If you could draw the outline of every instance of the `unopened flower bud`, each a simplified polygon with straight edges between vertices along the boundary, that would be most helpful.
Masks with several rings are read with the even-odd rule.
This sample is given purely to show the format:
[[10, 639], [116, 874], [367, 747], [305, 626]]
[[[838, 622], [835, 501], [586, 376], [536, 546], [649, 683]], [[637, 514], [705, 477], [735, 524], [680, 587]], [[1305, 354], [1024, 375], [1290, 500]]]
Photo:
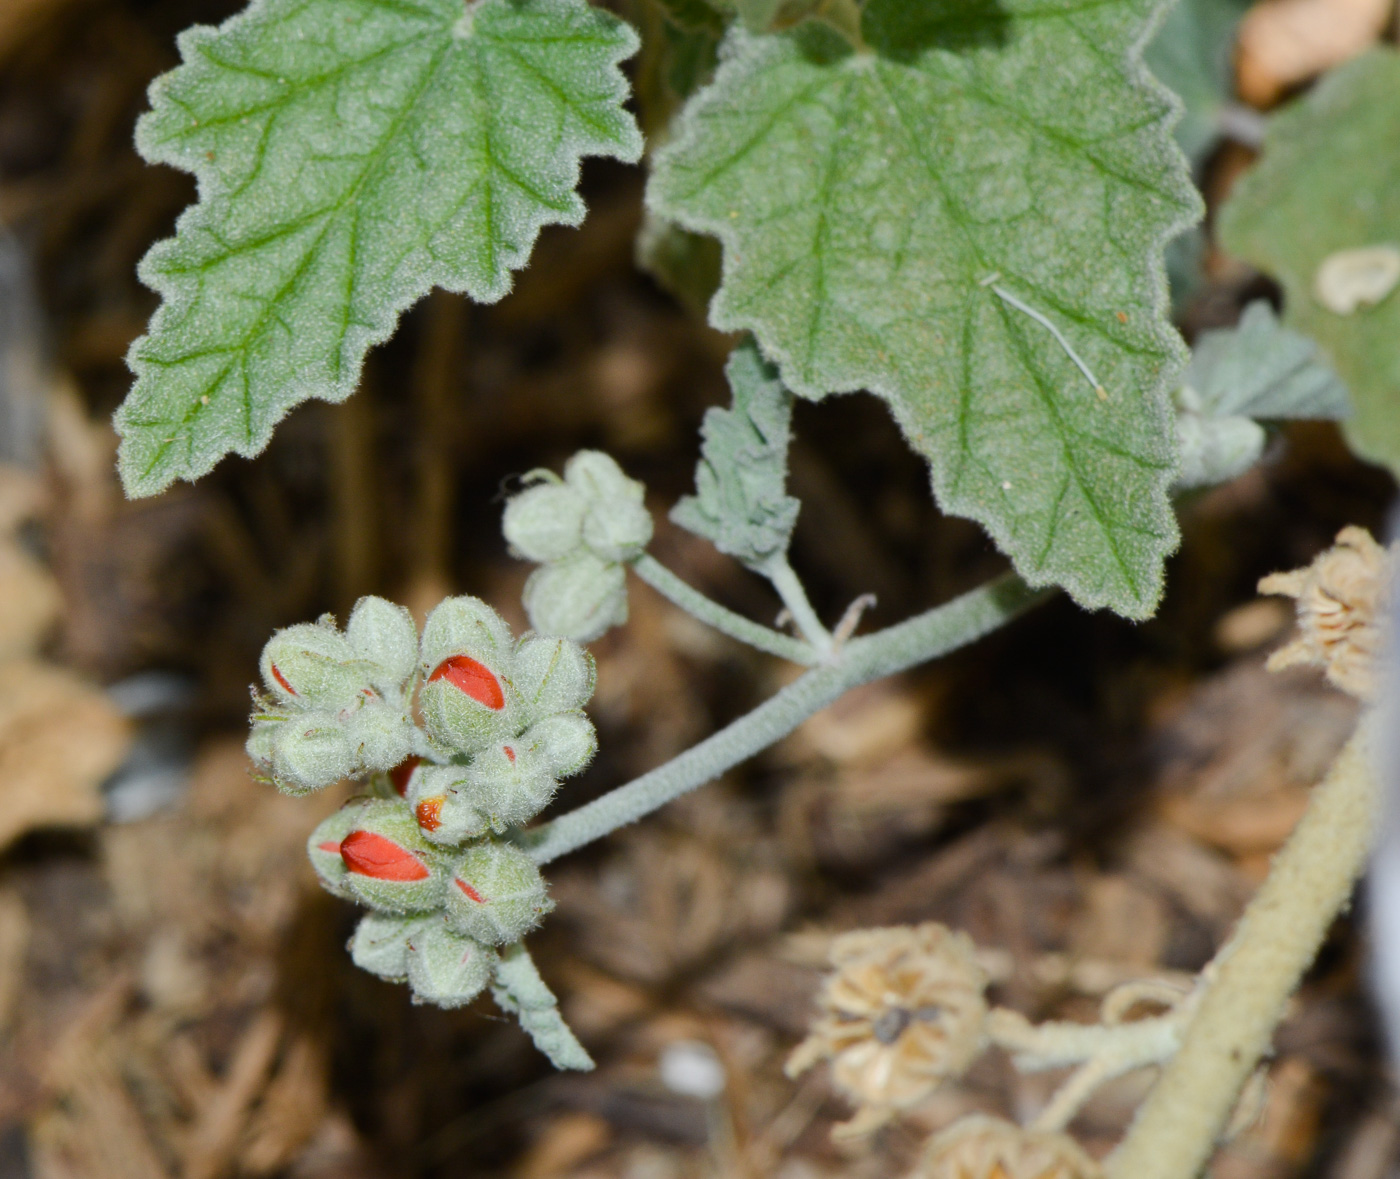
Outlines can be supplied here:
[[410, 940], [416, 935], [426, 932], [430, 925], [442, 923], [439, 914], [405, 917], [370, 911], [359, 922], [349, 944], [352, 959], [358, 967], [387, 980], [402, 981], [407, 977], [407, 955]]
[[553, 906], [538, 868], [528, 855], [508, 843], [482, 843], [470, 848], [458, 863], [445, 895], [445, 910], [448, 923], [454, 930], [483, 944], [500, 945], [516, 941], [536, 925]]
[[534, 485], [509, 500], [504, 513], [502, 527], [505, 538], [512, 549], [522, 557], [539, 562], [554, 561], [569, 555], [582, 544], [582, 527], [588, 503], [576, 488], [553, 482], [545, 482]]
[[268, 689], [280, 703], [306, 708], [341, 708], [353, 702], [370, 684], [372, 665], [357, 655], [347, 639], [326, 622], [291, 626], [277, 632], [264, 647], [260, 662], [261, 675]]
[[515, 741], [516, 748], [538, 758], [551, 776], [557, 779], [569, 776], [581, 770], [591, 761], [597, 750], [597, 736], [593, 725], [582, 712], [565, 712], [549, 716], [536, 723]]
[[567, 637], [578, 642], [592, 642], [612, 627], [624, 623], [627, 617], [627, 595], [624, 569], [620, 565], [603, 560], [586, 550], [564, 560], [541, 566], [532, 573], [525, 586], [523, 601], [533, 627], [542, 634]]
[[480, 751], [474, 758], [466, 773], [467, 785], [474, 805], [488, 821], [492, 830], [501, 833], [510, 827], [527, 821], [546, 806], [557, 790], [557, 782], [539, 752], [518, 737]]
[[409, 755], [413, 744], [413, 730], [411, 720], [401, 707], [394, 707], [379, 699], [372, 699], [352, 713], [345, 722], [345, 732], [354, 754], [358, 770], [383, 771], [392, 769], [402, 763]]
[[354, 895], [346, 884], [347, 867], [341, 853], [341, 841], [358, 826], [364, 799], [348, 803], [323, 821], [314, 829], [307, 842], [308, 857], [323, 887], [334, 895], [353, 900]]
[[421, 661], [423, 674], [427, 677], [449, 657], [465, 654], [482, 663], [500, 667], [507, 660], [512, 646], [509, 628], [500, 615], [480, 599], [466, 595], [446, 599], [433, 610], [426, 620], [421, 641]]
[[270, 743], [270, 767], [273, 780], [280, 790], [292, 794], [302, 794], [329, 786], [352, 773], [355, 767], [355, 750], [337, 714], [323, 709], [294, 714], [279, 726]]
[[423, 912], [437, 907], [441, 902], [445, 874], [441, 869], [441, 854], [425, 840], [407, 806], [396, 800], [372, 800], [360, 808], [355, 827], [340, 840], [340, 853], [346, 868], [343, 886], [359, 900], [373, 908], [392, 913]]
[[446, 928], [442, 922], [434, 920], [411, 936], [406, 956], [406, 971], [415, 1002], [433, 1004], [446, 1009], [466, 1005], [487, 986], [498, 958], [495, 951]]
[[460, 765], [425, 766], [412, 776], [405, 796], [423, 835], [430, 842], [440, 846], [455, 846], [486, 833], [490, 826], [488, 818], [478, 804], [478, 794], [467, 781], [468, 768]]
[[273, 755], [273, 746], [283, 724], [282, 719], [260, 718], [255, 717], [251, 725], [249, 736], [245, 744], [245, 751], [261, 772], [270, 773]]
[[579, 709], [592, 695], [596, 673], [593, 658], [570, 639], [529, 634], [517, 645], [513, 667], [512, 681], [521, 699], [526, 723], [531, 723], [551, 714]]
[[594, 554], [607, 561], [628, 561], [638, 556], [650, 541], [653, 533], [653, 521], [644, 506], [645, 488], [640, 482], [630, 479], [610, 456], [602, 452], [585, 450], [575, 455], [565, 467], [565, 483], [583, 494], [588, 504], [588, 511], [582, 526], [582, 540]]
[[499, 670], [467, 654], [458, 654], [446, 658], [432, 669], [420, 694], [420, 705], [428, 731], [437, 742], [462, 752], [475, 751], [514, 731], [516, 710], [511, 707], [511, 689]]
[[371, 684], [384, 696], [392, 699], [400, 695], [418, 660], [418, 639], [417, 628], [410, 613], [404, 607], [375, 596], [367, 596], [360, 599], [351, 614], [346, 627], [346, 637], [358, 656], [372, 664]]

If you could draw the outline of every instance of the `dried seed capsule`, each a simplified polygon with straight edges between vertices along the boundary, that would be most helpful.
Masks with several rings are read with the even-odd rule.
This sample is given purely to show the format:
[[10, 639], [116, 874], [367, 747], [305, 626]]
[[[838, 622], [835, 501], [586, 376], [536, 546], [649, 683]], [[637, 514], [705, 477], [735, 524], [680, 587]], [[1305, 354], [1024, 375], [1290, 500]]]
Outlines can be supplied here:
[[1067, 1135], [1055, 1132], [1026, 1130], [1007, 1121], [983, 1115], [971, 1115], [961, 1119], [929, 1140], [910, 1179], [1102, 1179], [1103, 1169]]
[[404, 607], [375, 596], [365, 596], [358, 601], [347, 622], [346, 637], [356, 654], [373, 665], [371, 683], [380, 694], [391, 699], [399, 697], [415, 668], [418, 658], [418, 639], [417, 628], [410, 613]]
[[468, 767], [458, 765], [424, 766], [410, 780], [405, 797], [424, 837], [437, 846], [456, 846], [486, 833], [490, 827], [489, 818], [480, 806], [477, 793], [467, 781]]
[[369, 912], [360, 920], [349, 943], [352, 960], [361, 969], [391, 981], [403, 981], [407, 976], [407, 956], [410, 939], [417, 934], [425, 932], [430, 925], [442, 923], [439, 915], [401, 917], [377, 912]]
[[553, 906], [538, 868], [525, 853], [510, 845], [491, 842], [472, 846], [459, 861], [445, 895], [445, 912], [448, 923], [454, 930], [483, 944], [500, 945], [516, 941], [536, 925]]
[[501, 833], [511, 826], [528, 821], [548, 803], [557, 789], [557, 782], [537, 749], [516, 738], [479, 752], [467, 769], [465, 788], [474, 806], [488, 821], [492, 830]]
[[542, 634], [570, 638], [577, 642], [592, 642], [612, 627], [624, 623], [627, 617], [627, 595], [624, 569], [620, 565], [606, 561], [587, 551], [582, 551], [564, 560], [541, 566], [532, 573], [525, 586], [523, 601], [533, 627]]
[[983, 1048], [986, 974], [977, 962], [970, 938], [934, 922], [918, 926], [860, 930], [835, 938], [829, 956], [836, 971], [827, 978], [819, 998], [822, 1013], [807, 1039], [794, 1051], [786, 1066], [791, 1077], [822, 1059], [830, 1059], [835, 1085], [862, 1108], [854, 1125], [872, 1129], [890, 1112], [906, 1109], [927, 1097], [945, 1080], [962, 1074]]
[[580, 709], [592, 695], [596, 676], [595, 663], [590, 655], [570, 639], [529, 634], [517, 644], [512, 671], [512, 682], [521, 699], [524, 723], [529, 724], [551, 714]]
[[358, 709], [351, 713], [345, 723], [345, 732], [355, 758], [356, 772], [390, 770], [402, 763], [408, 756], [413, 746], [413, 728], [411, 718], [399, 707], [393, 707], [380, 699], [368, 700]]
[[539, 562], [558, 560], [570, 554], [582, 544], [582, 526], [588, 503], [576, 488], [551, 481], [537, 484], [510, 499], [504, 512], [502, 528], [507, 543], [520, 557]]
[[594, 726], [582, 712], [565, 712], [546, 717], [531, 727], [515, 741], [515, 749], [538, 757], [548, 774], [557, 779], [577, 773], [591, 761], [597, 750], [597, 738]]
[[341, 853], [341, 842], [359, 823], [364, 800], [357, 800], [349, 803], [324, 820], [314, 829], [307, 842], [308, 857], [323, 887], [334, 895], [353, 900], [354, 895], [345, 883], [347, 868]]
[[329, 786], [351, 774], [355, 768], [355, 750], [336, 713], [322, 710], [310, 710], [303, 713], [295, 713], [280, 725], [271, 740], [270, 770], [274, 783], [287, 794], [302, 794]]
[[360, 808], [354, 828], [340, 840], [340, 853], [346, 868], [344, 887], [357, 899], [373, 908], [392, 913], [408, 913], [432, 910], [441, 903], [445, 876], [439, 853], [425, 840], [407, 806], [396, 800], [372, 800]]
[[406, 972], [415, 1002], [432, 1004], [445, 1008], [460, 1007], [471, 1001], [487, 986], [498, 958], [495, 951], [448, 929], [440, 920], [432, 920], [410, 937], [406, 958]]
[[358, 656], [346, 638], [325, 622], [292, 626], [277, 632], [264, 647], [260, 662], [261, 675], [269, 691], [281, 703], [301, 708], [341, 708], [353, 703], [370, 684], [373, 665]]

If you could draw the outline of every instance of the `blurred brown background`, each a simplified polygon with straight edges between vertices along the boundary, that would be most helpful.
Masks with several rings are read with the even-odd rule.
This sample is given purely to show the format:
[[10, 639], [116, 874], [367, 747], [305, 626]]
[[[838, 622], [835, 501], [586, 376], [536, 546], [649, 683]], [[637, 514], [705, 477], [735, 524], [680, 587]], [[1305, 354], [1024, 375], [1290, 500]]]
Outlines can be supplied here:
[[[247, 779], [241, 732], [258, 649], [272, 629], [380, 592], [423, 610], [451, 591], [485, 596], [519, 626], [524, 566], [507, 557], [498, 530], [501, 494], [522, 471], [601, 446], [651, 488], [661, 558], [732, 607], [769, 620], [778, 604], [740, 569], [663, 520], [689, 485], [703, 409], [726, 398], [721, 369], [728, 346], [633, 267], [642, 173], [595, 162], [584, 170], [590, 216], [581, 231], [548, 230], [511, 296], [493, 308], [437, 293], [413, 310], [347, 405], [296, 410], [258, 461], [228, 460], [201, 483], [133, 504], [120, 498], [108, 419], [130, 382], [122, 357], [154, 306], [133, 268], [194, 194], [189, 177], [141, 163], [129, 143], [151, 77], [173, 65], [176, 32], [235, 10], [223, 0], [0, 0], [0, 483], [0, 1179], [216, 1179], [220, 1177], [884, 1177], [904, 1174], [923, 1134], [974, 1108], [1014, 1114], [1043, 1100], [1055, 1077], [1022, 1078], [992, 1054], [915, 1116], [861, 1144], [833, 1146], [828, 1129], [848, 1114], [819, 1070], [792, 1084], [780, 1064], [803, 1032], [831, 932], [933, 918], [967, 930], [985, 951], [998, 998], [1034, 1017], [1093, 1018], [1097, 996], [1126, 978], [1197, 970], [1224, 936], [1353, 720], [1352, 705], [1310, 673], [1266, 676], [1262, 657], [1290, 625], [1286, 608], [1252, 594], [1261, 573], [1305, 563], [1346, 523], [1378, 527], [1394, 489], [1388, 475], [1352, 460], [1330, 426], [1290, 428], [1256, 470], [1183, 506], [1183, 540], [1160, 617], [1138, 627], [1058, 601], [942, 664], [856, 693], [752, 765], [550, 871], [559, 908], [531, 944], [600, 1070], [558, 1077], [488, 1000], [457, 1014], [410, 1006], [406, 991], [355, 971], [342, 949], [355, 913], [317, 890], [301, 846], [334, 797], [289, 800]], [[866, 625], [890, 622], [972, 586], [1003, 565], [978, 528], [935, 511], [923, 471], [876, 400], [859, 395], [798, 407], [792, 483], [803, 504], [794, 557], [827, 617], [866, 591], [880, 598]], [[1384, 1179], [1400, 1157], [1394, 1101], [1362, 983], [1365, 951], [1349, 925], [1338, 929], [1279, 1035], [1264, 1113], [1215, 1164], [1217, 1179]], [[773, 691], [785, 669], [716, 637], [634, 584], [631, 624], [598, 644], [600, 758], [561, 798], [572, 806], [677, 753]], [[1183, 314], [1187, 333], [1232, 319], [1267, 283], [1214, 253]], [[1148, 1079], [1134, 1075], [1103, 1090], [1073, 1127], [1099, 1153], [1119, 1135]], [[1250, 155], [1231, 144], [1210, 159], [1202, 181], [1214, 201]]]

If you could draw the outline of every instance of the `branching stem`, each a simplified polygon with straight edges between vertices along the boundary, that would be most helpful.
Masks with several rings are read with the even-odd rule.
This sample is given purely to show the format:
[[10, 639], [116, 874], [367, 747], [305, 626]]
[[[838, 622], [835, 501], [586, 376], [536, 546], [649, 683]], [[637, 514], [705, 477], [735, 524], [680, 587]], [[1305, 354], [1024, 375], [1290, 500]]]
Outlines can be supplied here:
[[952, 601], [877, 633], [852, 639], [832, 655], [831, 661], [806, 673], [751, 712], [660, 767], [586, 805], [524, 834], [523, 844], [537, 863], [546, 863], [634, 821], [721, 774], [781, 739], [806, 720], [855, 686], [902, 671], [963, 646], [992, 631], [1050, 595], [1050, 591], [1034, 591], [1013, 574], [1006, 574]]
[[761, 569], [779, 595], [798, 630], [814, 650], [825, 660], [831, 657], [835, 644], [832, 636], [821, 621], [811, 604], [800, 580], [790, 566], [785, 553], [779, 553]]
[[639, 578], [681, 609], [727, 635], [758, 649], [806, 666], [811, 666], [820, 662], [820, 657], [808, 643], [754, 622], [715, 602], [683, 580], [649, 554], [644, 553], [632, 563], [632, 568]]
[[1241, 1089], [1268, 1048], [1287, 1001], [1314, 957], [1335, 917], [1349, 899], [1368, 854], [1378, 815], [1378, 788], [1372, 759], [1381, 724], [1375, 713], [1367, 713], [1321, 784], [1315, 787], [1307, 810], [1229, 939], [1203, 977], [1203, 990], [1183, 1034], [1182, 1046], [1145, 1101], [1123, 1143], [1108, 1160], [1110, 1179], [1194, 1179], [1205, 1165], [1226, 1126]]

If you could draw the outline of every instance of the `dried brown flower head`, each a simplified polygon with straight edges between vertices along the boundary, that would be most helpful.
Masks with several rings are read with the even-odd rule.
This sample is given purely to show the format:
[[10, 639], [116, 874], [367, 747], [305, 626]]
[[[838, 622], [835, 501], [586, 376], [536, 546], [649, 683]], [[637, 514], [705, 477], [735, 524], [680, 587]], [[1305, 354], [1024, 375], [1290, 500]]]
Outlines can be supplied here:
[[1265, 576], [1258, 585], [1260, 593], [1285, 595], [1297, 599], [1298, 636], [1271, 656], [1267, 665], [1271, 671], [1302, 664], [1322, 666], [1330, 683], [1363, 700], [1373, 699], [1378, 687], [1377, 662], [1385, 641], [1384, 623], [1394, 558], [1362, 528], [1350, 526], [1339, 531], [1335, 545], [1318, 556], [1309, 567]]
[[875, 1129], [896, 1112], [922, 1100], [947, 1078], [961, 1074], [982, 1049], [987, 977], [975, 958], [972, 940], [937, 923], [857, 931], [835, 938], [828, 955], [836, 971], [827, 978], [818, 1001], [822, 1011], [806, 1040], [793, 1052], [786, 1069], [793, 1077], [823, 1058], [831, 1060], [834, 1083], [861, 1108], [854, 1120], [837, 1129], [847, 1136]]
[[962, 1119], [932, 1138], [925, 1147], [920, 1163], [909, 1179], [1102, 1179], [1103, 1170], [1073, 1139], [1062, 1133], [1027, 1130], [1001, 1119], [980, 1115], [973, 1115]]

